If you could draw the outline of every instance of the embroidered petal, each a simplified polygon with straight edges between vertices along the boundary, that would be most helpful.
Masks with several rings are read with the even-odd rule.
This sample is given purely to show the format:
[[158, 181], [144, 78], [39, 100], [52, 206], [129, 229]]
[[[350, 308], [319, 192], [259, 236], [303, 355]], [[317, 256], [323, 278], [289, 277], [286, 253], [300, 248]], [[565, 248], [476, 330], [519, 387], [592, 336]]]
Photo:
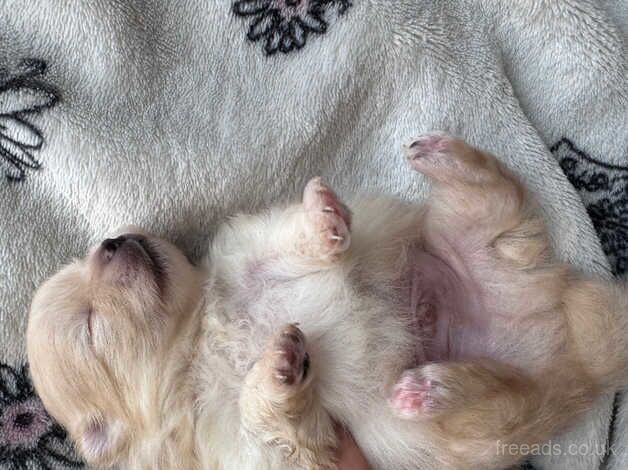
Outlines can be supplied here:
[[308, 31], [303, 28], [299, 23], [299, 21], [294, 17], [290, 22], [290, 30], [293, 41], [296, 48], [299, 49], [305, 45], [307, 37]]
[[8, 365], [0, 364], [0, 405], [12, 403], [22, 398], [19, 383], [19, 378], [17, 373], [10, 367]]
[[580, 149], [569, 139], [563, 138], [551, 147], [550, 151], [555, 155], [569, 180], [580, 193], [589, 215], [601, 241], [602, 247], [610, 261], [614, 274], [621, 277], [626, 275], [626, 267], [628, 256], [628, 166], [608, 163], [597, 159]]
[[258, 17], [250, 26], [247, 36], [250, 40], [254, 41], [258, 39], [267, 34], [274, 28], [276, 29], [278, 24], [282, 19], [278, 17], [278, 13], [275, 11], [268, 11], [258, 16]]
[[241, 0], [233, 3], [233, 12], [238, 15], [244, 16], [253, 15], [260, 13], [268, 9], [271, 3], [271, 0]]
[[12, 142], [5, 139], [0, 139], [0, 155], [4, 157], [8, 160], [20, 166], [38, 170], [41, 166], [40, 162], [26, 149]]
[[57, 102], [57, 97], [54, 92], [43, 87], [14, 81], [0, 88], [0, 114], [26, 113], [39, 111], [41, 109], [53, 106]]
[[264, 49], [267, 55], [272, 55], [279, 51], [286, 53], [303, 47], [310, 32], [321, 34], [327, 32], [328, 24], [326, 17], [333, 7], [336, 12], [336, 17], [343, 15], [352, 4], [351, 0], [239, 0], [233, 2], [232, 12], [239, 16], [248, 16], [252, 17], [247, 34], [247, 38], [252, 41], [264, 40]]
[[321, 34], [326, 32], [327, 27], [327, 23], [317, 14], [310, 11], [308, 14], [299, 19], [301, 25], [304, 29]]
[[[77, 457], [72, 445], [66, 438], [66, 433], [46, 412], [40, 399], [36, 395], [29, 379], [28, 368], [25, 364], [20, 368], [13, 368], [0, 362], [0, 468], [30, 469], [35, 468], [83, 468], [82, 462]], [[12, 175], [14, 179], [21, 179], [18, 165]], [[0, 157], [0, 164], [6, 160]]]
[[0, 444], [0, 464], [9, 464], [10, 462], [9, 460], [11, 456], [10, 453], [8, 446]]
[[16, 403], [7, 407], [2, 414], [2, 421], [0, 424], [0, 431], [11, 447], [19, 447], [32, 449], [36, 446], [42, 436], [48, 432], [53, 424], [51, 419], [45, 411], [39, 399], [32, 397], [25, 401]]
[[352, 6], [352, 2], [349, 0], [338, 0], [338, 11], [340, 15], [343, 15], [348, 9], [348, 8]]
[[39, 446], [41, 457], [50, 468], [57, 468], [60, 464], [65, 468], [78, 468], [83, 467], [76, 455], [73, 447], [66, 438], [66, 433], [57, 425], [55, 425], [52, 432], [42, 438]]
[[288, 53], [294, 48], [293, 43], [293, 41], [290, 35], [286, 33], [286, 34], [282, 35], [279, 48], [282, 53]]
[[[7, 180], [13, 182], [22, 181], [25, 176], [25, 172], [23, 168], [17, 163], [9, 159], [0, 158], [0, 167]], [[2, 393], [0, 390], [0, 396]]]
[[6, 139], [26, 148], [35, 149], [39, 149], [43, 143], [43, 138], [40, 132], [32, 125], [16, 117], [0, 115], [0, 143]]
[[25, 58], [27, 59], [22, 59], [18, 65], [18, 73], [22, 78], [39, 76], [44, 74], [46, 70], [46, 63], [40, 59], [30, 58]]
[[265, 50], [268, 55], [272, 55], [279, 49], [279, 45], [282, 37], [280, 32], [276, 30], [270, 32], [266, 39]]

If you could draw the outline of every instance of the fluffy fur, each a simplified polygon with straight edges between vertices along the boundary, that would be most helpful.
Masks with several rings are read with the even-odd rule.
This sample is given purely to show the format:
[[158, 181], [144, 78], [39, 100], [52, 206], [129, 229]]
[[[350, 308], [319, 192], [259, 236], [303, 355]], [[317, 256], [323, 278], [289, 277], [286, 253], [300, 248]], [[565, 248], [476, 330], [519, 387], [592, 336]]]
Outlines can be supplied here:
[[349, 427], [373, 468], [401, 470], [443, 468], [501, 469], [518, 462], [519, 456], [499, 452], [498, 445], [540, 443], [566, 426], [601, 393], [624, 385], [628, 360], [626, 341], [628, 298], [625, 287], [591, 279], [553, 258], [538, 207], [517, 180], [492, 157], [444, 135], [430, 133], [408, 147], [410, 165], [433, 179], [433, 194], [424, 206], [383, 199], [353, 201], [353, 217], [332, 191], [315, 178], [307, 185], [302, 202], [256, 215], [234, 217], [220, 229], [212, 243], [207, 270], [194, 269], [170, 243], [137, 232], [103, 242], [84, 260], [75, 261], [42, 285], [33, 300], [28, 329], [28, 351], [35, 385], [50, 413], [66, 426], [90, 464], [103, 466], [115, 463], [125, 468], [255, 469], [274, 468], [334, 469], [335, 423]]

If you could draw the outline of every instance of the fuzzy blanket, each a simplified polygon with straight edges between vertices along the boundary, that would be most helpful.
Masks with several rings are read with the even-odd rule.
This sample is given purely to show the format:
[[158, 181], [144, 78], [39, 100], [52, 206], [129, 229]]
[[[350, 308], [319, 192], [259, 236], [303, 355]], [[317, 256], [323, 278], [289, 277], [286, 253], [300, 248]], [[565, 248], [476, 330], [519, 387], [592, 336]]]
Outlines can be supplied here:
[[[216, 0], [3, 0], [0, 4], [0, 442], [0, 468], [73, 468], [82, 466], [65, 439], [64, 431], [46, 415], [29, 382], [23, 341], [30, 298], [38, 284], [71, 257], [80, 255], [112, 228], [128, 223], [141, 225], [177, 242], [195, 260], [203, 256], [211, 233], [224, 216], [297, 195], [309, 177], [320, 174], [344, 195], [360, 191], [392, 194], [420, 201], [429, 191], [424, 181], [404, 164], [399, 147], [421, 131], [445, 129], [497, 154], [537, 192], [546, 214], [554, 245], [560, 257], [601, 276], [623, 275], [628, 268], [628, 93], [626, 33], [628, 5], [624, 0]], [[575, 427], [529, 458], [536, 469], [590, 470], [604, 465], [617, 470], [628, 468], [628, 409], [621, 397], [604, 397]]]

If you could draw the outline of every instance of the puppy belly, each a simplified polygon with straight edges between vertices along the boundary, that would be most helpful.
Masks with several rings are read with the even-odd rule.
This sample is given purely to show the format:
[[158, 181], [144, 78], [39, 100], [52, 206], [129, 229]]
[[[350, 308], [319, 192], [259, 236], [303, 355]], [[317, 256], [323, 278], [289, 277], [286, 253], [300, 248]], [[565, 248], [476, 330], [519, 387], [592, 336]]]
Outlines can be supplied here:
[[478, 296], [470, 282], [461, 276], [450, 266], [437, 256], [429, 253], [418, 247], [412, 247], [408, 254], [408, 267], [401, 281], [410, 325], [417, 338], [416, 355], [417, 363], [486, 355], [490, 348], [485, 347], [491, 342], [487, 315], [482, 315], [482, 309]]

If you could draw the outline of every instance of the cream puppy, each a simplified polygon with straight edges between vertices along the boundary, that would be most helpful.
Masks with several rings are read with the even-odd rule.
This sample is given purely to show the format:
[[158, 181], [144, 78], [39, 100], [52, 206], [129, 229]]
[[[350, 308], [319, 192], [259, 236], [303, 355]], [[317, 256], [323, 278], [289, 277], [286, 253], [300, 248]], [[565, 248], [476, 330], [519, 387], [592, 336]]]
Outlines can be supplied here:
[[309, 182], [300, 203], [254, 215], [234, 217], [221, 227], [212, 243], [207, 270], [196, 269], [169, 243], [135, 230], [104, 242], [83, 259], [68, 265], [41, 286], [33, 299], [27, 336], [33, 381], [49, 412], [65, 426], [88, 462], [98, 467], [116, 464], [122, 468], [211, 469], [334, 469], [335, 424], [349, 427], [372, 466], [377, 469], [504, 469], [521, 459], [515, 452], [499, 452], [504, 445], [540, 443], [566, 426], [601, 393], [624, 385], [628, 360], [627, 333], [628, 295], [624, 286], [593, 280], [554, 259], [539, 210], [520, 183], [492, 157], [444, 134], [427, 134], [408, 147], [410, 165], [433, 180], [432, 196], [423, 206], [385, 199], [355, 200], [352, 213], [319, 178]]

